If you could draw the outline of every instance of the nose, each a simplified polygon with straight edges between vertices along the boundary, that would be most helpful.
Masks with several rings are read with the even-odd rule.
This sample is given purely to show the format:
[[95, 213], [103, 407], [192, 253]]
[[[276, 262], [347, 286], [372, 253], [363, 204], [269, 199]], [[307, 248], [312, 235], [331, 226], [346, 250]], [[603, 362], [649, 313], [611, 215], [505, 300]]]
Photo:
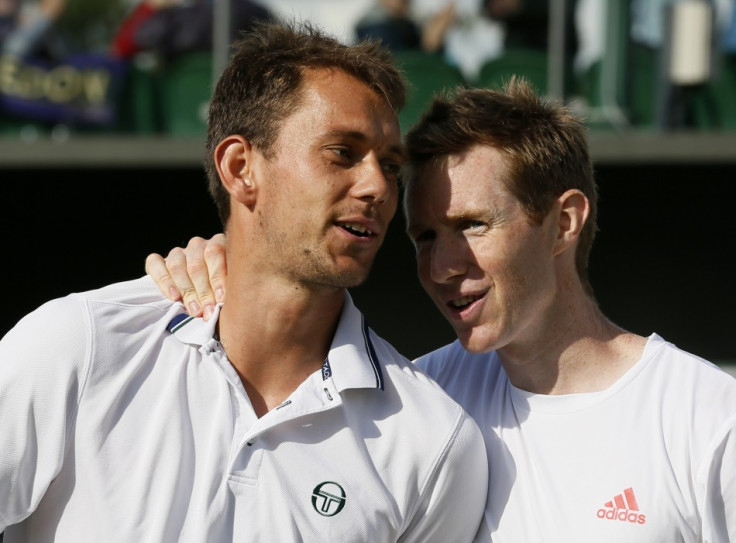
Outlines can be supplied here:
[[455, 278], [462, 276], [467, 272], [468, 267], [468, 263], [462, 243], [449, 237], [443, 236], [438, 236], [434, 241], [429, 255], [430, 261], [429, 273], [432, 281], [439, 284], [451, 282]]
[[358, 199], [370, 201], [377, 204], [381, 204], [389, 202], [395, 202], [397, 198], [398, 189], [396, 181], [388, 178], [381, 164], [375, 157], [370, 156], [365, 158], [358, 170], [357, 180], [352, 189], [353, 196]]

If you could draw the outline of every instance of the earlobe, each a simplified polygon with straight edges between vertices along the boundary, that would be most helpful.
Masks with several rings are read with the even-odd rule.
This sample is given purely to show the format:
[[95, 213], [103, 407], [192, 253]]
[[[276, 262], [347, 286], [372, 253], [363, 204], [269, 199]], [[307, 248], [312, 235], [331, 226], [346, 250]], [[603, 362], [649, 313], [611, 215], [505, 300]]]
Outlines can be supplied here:
[[557, 237], [555, 247], [555, 255], [559, 254], [571, 247], [576, 243], [587, 220], [590, 212], [590, 205], [588, 199], [580, 190], [574, 189], [570, 189], [561, 195], [557, 201], [557, 208], [559, 211]]
[[233, 200], [237, 201], [246, 205], [251, 205], [253, 201], [255, 185], [250, 172], [252, 153], [252, 147], [246, 139], [240, 136], [232, 135], [221, 141], [215, 149], [214, 158], [216, 167], [221, 181]]

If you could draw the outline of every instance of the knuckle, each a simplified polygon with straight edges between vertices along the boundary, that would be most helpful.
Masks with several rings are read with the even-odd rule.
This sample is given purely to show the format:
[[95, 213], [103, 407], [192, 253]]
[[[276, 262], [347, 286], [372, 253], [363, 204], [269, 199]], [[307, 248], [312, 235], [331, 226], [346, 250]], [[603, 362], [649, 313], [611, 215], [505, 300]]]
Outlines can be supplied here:
[[200, 247], [205, 244], [206, 244], [206, 239], [205, 241], [202, 237], [196, 236], [192, 238], [191, 238], [187, 244], [187, 250]]
[[169, 254], [165, 260], [167, 268], [173, 272], [180, 272], [185, 270], [187, 266], [187, 260], [182, 250], [180, 248], [178, 251], [174, 248]]
[[224, 249], [221, 245], [209, 243], [204, 247], [204, 255], [206, 259], [211, 258], [217, 257], [224, 254]]
[[145, 264], [147, 268], [156, 264], [163, 260], [163, 257], [157, 253], [152, 253], [147, 256], [145, 260]]
[[203, 260], [199, 258], [189, 258], [186, 263], [186, 268], [190, 276], [202, 273], [206, 268]]

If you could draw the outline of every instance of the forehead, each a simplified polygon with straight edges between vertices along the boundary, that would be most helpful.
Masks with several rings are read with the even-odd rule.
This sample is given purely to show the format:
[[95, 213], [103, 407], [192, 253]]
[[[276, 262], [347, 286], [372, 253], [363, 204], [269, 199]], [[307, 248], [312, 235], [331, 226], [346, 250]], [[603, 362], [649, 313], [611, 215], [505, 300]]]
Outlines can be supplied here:
[[492, 205], [496, 202], [506, 202], [513, 197], [504, 183], [508, 172], [507, 158], [496, 148], [486, 145], [476, 145], [461, 153], [451, 154], [429, 162], [418, 171], [416, 177], [406, 189], [406, 205], [409, 218], [429, 208], [436, 211], [453, 212], [460, 212], [471, 207]]
[[299, 93], [299, 99], [293, 112], [283, 120], [282, 129], [294, 128], [288, 125], [301, 125], [302, 130], [307, 129], [311, 133], [327, 129], [336, 130], [352, 130], [378, 135], [389, 140], [392, 145], [401, 145], [401, 138], [397, 114], [391, 107], [386, 99], [360, 79], [337, 68], [310, 68], [305, 70]]

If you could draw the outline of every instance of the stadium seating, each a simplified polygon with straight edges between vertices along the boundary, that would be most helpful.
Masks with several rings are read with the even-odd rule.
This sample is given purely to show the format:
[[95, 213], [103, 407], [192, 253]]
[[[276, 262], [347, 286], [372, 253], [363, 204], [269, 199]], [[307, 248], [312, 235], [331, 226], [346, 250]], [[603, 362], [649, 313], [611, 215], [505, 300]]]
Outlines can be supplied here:
[[431, 101], [432, 97], [436, 94], [465, 84], [463, 77], [457, 68], [446, 63], [441, 55], [428, 53], [420, 51], [398, 51], [393, 54], [404, 72], [410, 84], [407, 103], [399, 116], [402, 131], [406, 132], [419, 118], [421, 114]]
[[482, 87], [497, 88], [507, 81], [514, 75], [523, 76], [530, 82], [535, 89], [541, 93], [547, 93], [547, 52], [530, 49], [507, 49], [502, 56], [486, 63], [481, 68], [478, 80], [475, 84]]
[[161, 105], [163, 129], [164, 133], [173, 137], [182, 137], [201, 136], [206, 133], [206, 120], [208, 104], [211, 96], [213, 65], [212, 54], [208, 52], [197, 52], [179, 56], [168, 63], [163, 69], [161, 85]]

